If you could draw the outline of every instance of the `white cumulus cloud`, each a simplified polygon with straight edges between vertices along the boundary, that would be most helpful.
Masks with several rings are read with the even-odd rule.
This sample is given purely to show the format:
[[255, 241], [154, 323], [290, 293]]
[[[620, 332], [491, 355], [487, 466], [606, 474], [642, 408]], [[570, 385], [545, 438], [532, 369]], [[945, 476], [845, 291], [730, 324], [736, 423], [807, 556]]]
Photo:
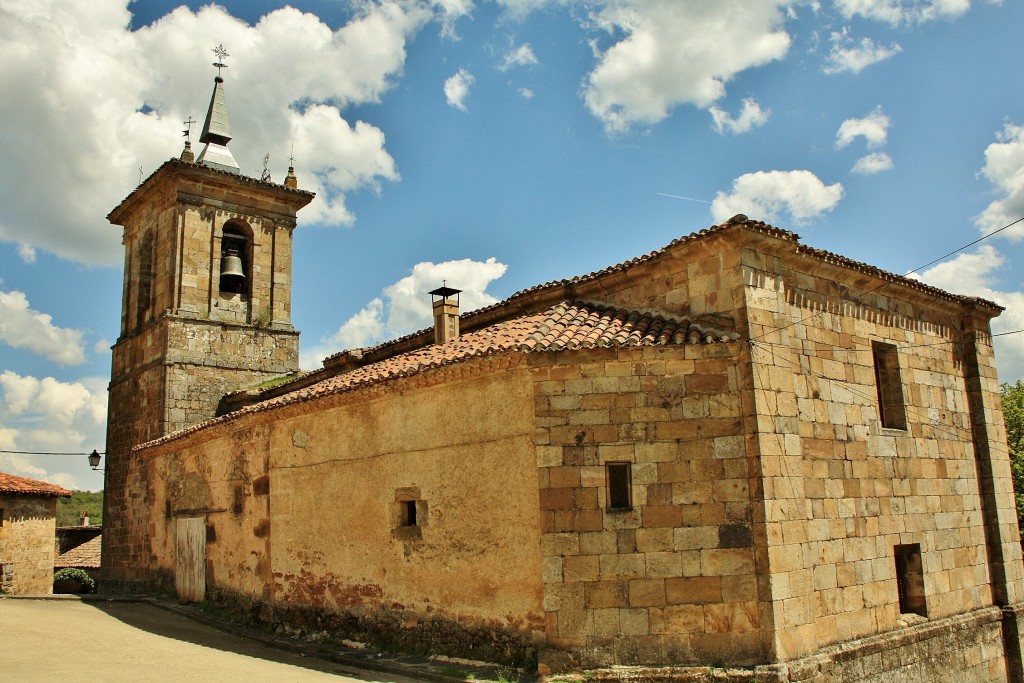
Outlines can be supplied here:
[[767, 123], [771, 113], [771, 109], [763, 110], [754, 98], [744, 98], [740, 113], [734, 118], [727, 112], [713, 105], [709, 110], [713, 119], [713, 128], [720, 134], [727, 132], [734, 134], [742, 134]]
[[55, 326], [50, 315], [31, 309], [27, 298], [22, 291], [0, 291], [0, 341], [14, 348], [24, 348], [63, 365], [75, 365], [85, 362], [85, 357], [82, 331]]
[[506, 53], [499, 67], [500, 70], [505, 71], [517, 66], [524, 66], [537, 64], [538, 60], [530, 44], [526, 43], [513, 48]]
[[422, 262], [415, 265], [409, 275], [383, 289], [381, 295], [340, 326], [336, 332], [321, 339], [317, 346], [302, 354], [301, 365], [305, 368], [318, 368], [324, 358], [340, 350], [369, 346], [428, 327], [433, 324], [431, 298], [427, 293], [446, 282], [447, 286], [462, 290], [460, 296], [460, 312], [468, 312], [497, 302], [496, 298], [485, 292], [490, 283], [503, 275], [508, 267], [492, 257], [483, 262], [465, 259], [437, 263]]
[[467, 111], [465, 100], [469, 93], [470, 88], [475, 81], [475, 77], [464, 68], [460, 68], [458, 72], [454, 74], [445, 81], [443, 88], [447, 101], [449, 105], [462, 111]]
[[844, 120], [837, 131], [835, 145], [838, 150], [846, 147], [859, 137], [863, 137], [869, 149], [876, 149], [885, 145], [887, 141], [888, 130], [891, 125], [891, 120], [883, 111], [881, 106], [877, 106], [873, 111], [863, 118], [858, 119], [852, 118]]
[[831, 37], [831, 50], [825, 61], [823, 71], [828, 74], [833, 74], [847, 72], [857, 74], [867, 67], [890, 58], [902, 52], [902, 48], [897, 42], [887, 46], [877, 43], [868, 36], [855, 42], [849, 35], [847, 30], [840, 32], [832, 32]]
[[[980, 174], [992, 184], [999, 196], [976, 219], [977, 226], [986, 234], [992, 232], [1024, 217], [1024, 126], [1006, 123], [1002, 131], [996, 134], [997, 142], [990, 144], [985, 151], [985, 164]], [[1024, 225], [1019, 224], [1001, 234], [1017, 239], [1024, 237]]]
[[750, 173], [733, 180], [731, 193], [719, 192], [712, 203], [711, 211], [716, 222], [721, 222], [736, 214], [746, 214], [753, 219], [773, 222], [786, 216], [798, 224], [804, 223], [834, 209], [845, 193], [841, 184], [826, 185], [810, 171], [804, 170], [782, 171], [775, 170]]
[[[0, 390], [4, 399], [0, 402], [0, 448], [7, 450], [54, 453], [102, 451], [105, 437], [107, 399], [106, 378], [91, 378], [73, 382], [63, 382], [50, 377], [40, 378], [19, 375], [11, 371], [0, 372]], [[0, 469], [17, 475], [40, 479], [76, 489], [78, 478], [87, 474], [86, 457], [40, 456], [13, 454], [0, 454]]]
[[[996, 334], [1024, 329], [1024, 292], [997, 290], [996, 279], [998, 272], [1005, 264], [1005, 257], [990, 245], [983, 245], [975, 252], [962, 254], [951, 260], [937, 265], [919, 274], [921, 280], [927, 283], [953, 293], [982, 297], [1005, 307], [1005, 311], [991, 322], [992, 333]], [[1024, 378], [1024, 334], [1009, 334], [993, 338], [1000, 381], [1013, 381]]]
[[[118, 264], [123, 256], [118, 232], [101, 218], [137, 185], [141, 166], [144, 176], [181, 150], [181, 122], [188, 117], [203, 120], [212, 89], [211, 46], [223, 43], [230, 53], [224, 78], [233, 136], [231, 148], [245, 175], [260, 175], [264, 153], [270, 152], [274, 180], [282, 181], [293, 140], [300, 186], [318, 193], [310, 213], [326, 223], [351, 223], [352, 217], [345, 207], [345, 192], [397, 178], [381, 132], [368, 123], [346, 121], [341, 114], [348, 105], [378, 101], [403, 71], [408, 41], [439, 11], [458, 14], [459, 0], [431, 4], [422, 0], [385, 0], [362, 3], [352, 21], [334, 31], [316, 17], [289, 7], [273, 11], [251, 26], [212, 4], [195, 12], [181, 6], [149, 26], [132, 31], [128, 0], [81, 3], [68, 0], [0, 3], [0, 89], [19, 96], [0, 98], [0, 185], [7, 191], [0, 207], [0, 240], [42, 249], [89, 264]], [[327, 158], [338, 149], [352, 154]], [[36, 201], [44, 190], [49, 202]]]
[[970, 9], [970, 0], [836, 0], [835, 5], [842, 15], [848, 19], [856, 16], [884, 22], [894, 26], [902, 24], [915, 24], [945, 18], [953, 18], [961, 15]]
[[789, 49], [791, 38], [781, 27], [786, 17], [781, 8], [791, 3], [774, 0], [722, 0], [718, 2], [681, 2], [677, 0], [609, 0], [593, 15], [597, 25], [617, 40], [605, 50], [595, 48], [598, 64], [584, 81], [584, 95], [587, 107], [602, 122], [609, 133], [622, 133], [634, 127], [654, 124], [666, 118], [674, 106], [690, 104], [703, 108], [709, 107], [725, 95], [725, 84], [738, 73], [783, 58]]
[[890, 156], [884, 152], [874, 152], [858, 159], [852, 168], [851, 173], [859, 175], [870, 175], [892, 169], [893, 167], [893, 162]]

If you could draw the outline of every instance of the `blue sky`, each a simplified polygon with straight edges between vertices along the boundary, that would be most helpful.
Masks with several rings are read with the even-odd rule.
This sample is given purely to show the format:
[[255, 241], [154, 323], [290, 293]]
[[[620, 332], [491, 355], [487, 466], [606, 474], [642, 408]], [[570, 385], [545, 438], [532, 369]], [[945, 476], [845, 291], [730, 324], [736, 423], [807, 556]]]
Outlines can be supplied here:
[[[1024, 216], [1024, 103], [1019, 42], [1024, 3], [960, 0], [414, 0], [269, 2], [190, 3], [112, 0], [0, 0], [0, 297], [0, 451], [102, 451], [111, 345], [118, 335], [123, 255], [119, 230], [104, 217], [144, 176], [181, 150], [182, 120], [203, 118], [212, 87], [214, 45], [228, 49], [225, 84], [234, 138], [230, 146], [244, 173], [259, 176], [267, 153], [272, 180], [282, 181], [293, 148], [300, 186], [318, 193], [295, 234], [293, 322], [301, 332], [303, 368], [342, 348], [376, 343], [429, 325], [428, 290], [446, 281], [464, 290], [464, 309], [492, 303], [526, 287], [620, 263], [741, 212], [797, 232], [806, 243], [902, 274]], [[1024, 329], [1023, 223], [918, 274], [937, 287], [996, 300], [1009, 308], [992, 326], [997, 333]], [[0, 470], [88, 489], [102, 485], [83, 457], [0, 454]], [[997, 338], [1001, 380], [1024, 377], [1024, 334]]]

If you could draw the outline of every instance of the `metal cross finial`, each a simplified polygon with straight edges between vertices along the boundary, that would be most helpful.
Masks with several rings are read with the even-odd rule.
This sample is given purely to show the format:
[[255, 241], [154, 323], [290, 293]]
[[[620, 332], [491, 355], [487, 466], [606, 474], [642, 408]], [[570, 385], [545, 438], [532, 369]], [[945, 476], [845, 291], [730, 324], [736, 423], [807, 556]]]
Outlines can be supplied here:
[[186, 125], [186, 129], [182, 132], [187, 141], [190, 137], [190, 133], [191, 125], [197, 122], [189, 116], [187, 120], [183, 122], [183, 125]]
[[294, 144], [292, 141], [291, 146], [291, 152], [289, 157], [288, 158], [290, 167], [294, 167]]
[[227, 65], [222, 62], [229, 54], [225, 49], [222, 43], [216, 47], [212, 49], [218, 60], [212, 64], [218, 68], [218, 77], [221, 77], [221, 68], [227, 68]]

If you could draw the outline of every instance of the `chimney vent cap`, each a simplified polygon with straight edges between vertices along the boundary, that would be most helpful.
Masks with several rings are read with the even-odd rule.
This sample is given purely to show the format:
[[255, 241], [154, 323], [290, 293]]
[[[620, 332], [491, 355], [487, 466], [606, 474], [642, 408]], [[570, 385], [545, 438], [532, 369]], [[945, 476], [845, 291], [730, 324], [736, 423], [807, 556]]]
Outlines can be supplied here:
[[462, 290], [452, 288], [445, 286], [443, 286], [429, 292], [430, 295], [445, 298], [447, 298], [453, 295], [461, 293]]

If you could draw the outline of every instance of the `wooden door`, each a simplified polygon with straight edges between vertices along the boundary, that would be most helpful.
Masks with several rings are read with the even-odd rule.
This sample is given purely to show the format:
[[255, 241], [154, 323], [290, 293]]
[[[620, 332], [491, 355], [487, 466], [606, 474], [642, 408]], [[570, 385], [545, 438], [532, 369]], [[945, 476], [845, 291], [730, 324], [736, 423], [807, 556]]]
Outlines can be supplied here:
[[175, 585], [178, 598], [183, 602], [202, 602], [205, 598], [205, 570], [206, 560], [205, 556], [206, 532], [205, 517], [182, 517], [176, 519], [176, 560]]

